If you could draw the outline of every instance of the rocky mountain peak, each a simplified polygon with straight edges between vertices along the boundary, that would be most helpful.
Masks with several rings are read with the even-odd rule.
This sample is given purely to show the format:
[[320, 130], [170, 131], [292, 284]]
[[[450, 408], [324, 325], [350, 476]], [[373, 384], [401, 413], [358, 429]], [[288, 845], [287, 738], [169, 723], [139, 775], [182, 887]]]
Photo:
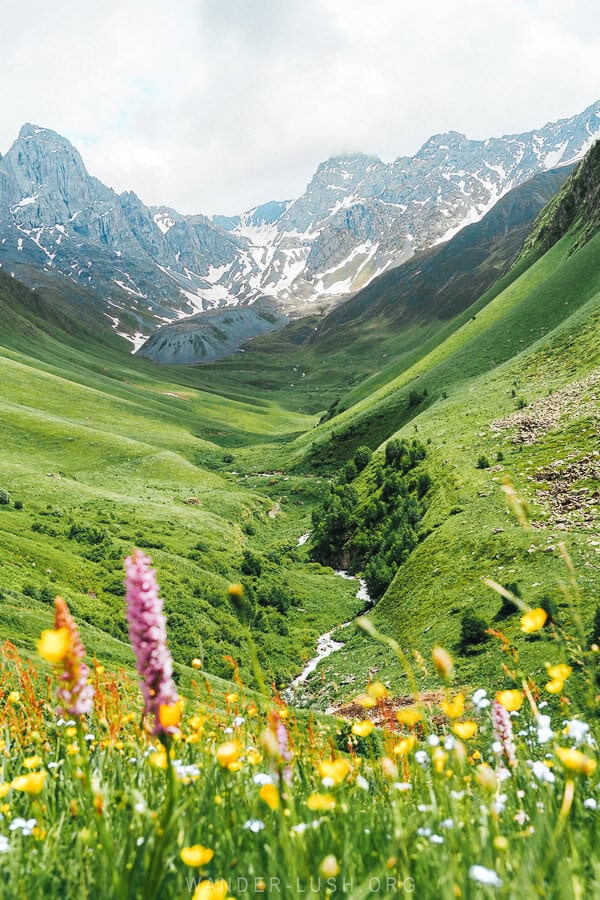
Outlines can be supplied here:
[[292, 201], [270, 201], [237, 216], [182, 215], [168, 206], [147, 207], [133, 191], [119, 195], [88, 174], [80, 154], [69, 141], [49, 129], [26, 123], [12, 147], [0, 161], [0, 265], [26, 280], [37, 267], [52, 276], [66, 278], [95, 293], [114, 329], [138, 343], [144, 335], [175, 319], [223, 306], [250, 305], [265, 297], [288, 314], [302, 314], [309, 303], [333, 304], [362, 288], [381, 273], [404, 262], [416, 252], [448, 240], [468, 223], [479, 221], [504, 194], [535, 175], [580, 158], [600, 135], [600, 102], [580, 114], [526, 133], [479, 141], [453, 130], [430, 137], [413, 157], [400, 157], [389, 164], [372, 155], [356, 153], [334, 155], [319, 165], [302, 195]]

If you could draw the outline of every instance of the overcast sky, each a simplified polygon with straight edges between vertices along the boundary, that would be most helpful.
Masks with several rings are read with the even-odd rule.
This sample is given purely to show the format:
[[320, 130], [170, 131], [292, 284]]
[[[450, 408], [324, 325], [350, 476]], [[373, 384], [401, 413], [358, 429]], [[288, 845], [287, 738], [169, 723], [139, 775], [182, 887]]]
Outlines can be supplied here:
[[0, 152], [6, 153], [24, 121], [52, 128], [76, 143], [90, 172], [118, 191], [132, 189], [148, 204], [167, 204], [185, 213], [236, 213], [271, 199], [299, 196], [321, 159], [358, 150], [389, 159], [415, 152], [431, 134], [454, 129], [476, 138], [528, 130], [576, 113], [600, 98], [600, 5], [597, 0], [245, 0], [24, 0], [0, 0], [0, 20], [2, 24]]

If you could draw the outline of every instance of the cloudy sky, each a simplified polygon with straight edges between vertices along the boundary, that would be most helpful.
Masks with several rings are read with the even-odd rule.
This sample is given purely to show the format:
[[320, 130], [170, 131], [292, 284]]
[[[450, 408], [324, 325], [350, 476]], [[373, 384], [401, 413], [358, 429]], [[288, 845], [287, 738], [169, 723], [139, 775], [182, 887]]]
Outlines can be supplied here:
[[388, 159], [415, 153], [430, 134], [455, 129], [475, 138], [527, 130], [581, 111], [600, 97], [600, 5], [597, 0], [253, 0], [52, 0], [27, 0], [22, 4], [0, 0], [2, 26], [0, 152], [5, 153], [26, 121], [64, 133], [80, 149], [90, 172], [118, 191], [133, 189], [148, 205], [166, 203], [185, 213], [235, 213], [270, 199], [286, 199], [300, 194], [320, 161], [335, 154], [362, 151]]

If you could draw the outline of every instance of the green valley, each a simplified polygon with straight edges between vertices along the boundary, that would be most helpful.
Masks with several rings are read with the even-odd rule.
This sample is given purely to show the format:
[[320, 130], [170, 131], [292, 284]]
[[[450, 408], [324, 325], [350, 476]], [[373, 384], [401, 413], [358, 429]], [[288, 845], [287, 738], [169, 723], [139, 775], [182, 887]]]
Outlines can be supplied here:
[[[243, 353], [209, 366], [164, 367], [125, 352], [117, 337], [102, 337], [90, 319], [78, 318], [75, 301], [44, 287], [36, 295], [2, 274], [1, 485], [12, 501], [0, 508], [3, 634], [30, 652], [53, 593], [64, 593], [93, 635], [89, 646], [102, 659], [129, 666], [121, 585], [121, 558], [134, 545], [147, 549], [160, 569], [174, 655], [184, 677], [193, 658], [201, 658], [209, 676], [228, 679], [235, 660], [245, 681], [252, 683], [247, 647], [226, 595], [228, 583], [242, 581], [252, 605], [252, 625], [268, 680], [281, 689], [313, 653], [319, 635], [354, 617], [362, 609], [354, 585], [311, 559], [311, 542], [298, 547], [298, 537], [311, 529], [311, 514], [361, 444], [375, 452], [362, 471], [343, 476], [364, 506], [373, 494], [388, 440], [416, 440], [426, 451], [427, 496], [423, 515], [375, 595], [384, 594], [371, 615], [379, 628], [425, 659], [436, 643], [457, 648], [461, 681], [492, 675], [493, 640], [460, 650], [461, 623], [467, 611], [515, 636], [517, 617], [498, 620], [499, 598], [481, 583], [483, 578], [515, 584], [528, 603], [550, 595], [559, 608], [565, 601], [558, 586], [566, 574], [558, 546], [565, 539], [581, 580], [583, 629], [592, 627], [599, 570], [597, 531], [597, 325], [600, 314], [599, 236], [589, 222], [561, 214], [566, 198], [577, 193], [579, 206], [595, 195], [597, 149], [543, 212], [524, 251], [515, 262], [529, 228], [508, 232], [512, 265], [478, 297], [482, 276], [480, 256], [462, 278], [468, 297], [448, 312], [442, 287], [438, 315], [413, 315], [392, 303], [394, 281], [387, 275], [324, 318], [301, 319], [280, 332], [255, 339]], [[343, 631], [344, 648], [327, 659], [308, 683], [305, 698], [323, 706], [346, 699], [375, 670], [398, 690], [404, 676], [391, 656], [352, 628]], [[444, 282], [466, 239], [460, 235], [420, 265]], [[506, 505], [503, 480], [508, 479], [530, 507], [534, 527], [523, 531]], [[377, 571], [375, 548], [362, 537], [362, 557], [344, 556], [346, 569]], [[535, 667], [544, 664], [544, 642], [521, 639], [523, 656]], [[405, 276], [414, 292], [415, 266], [392, 274], [399, 292]], [[381, 331], [364, 317], [380, 303]], [[471, 244], [485, 240], [473, 225]], [[490, 223], [483, 235], [505, 227]], [[393, 515], [386, 527], [400, 528]]]

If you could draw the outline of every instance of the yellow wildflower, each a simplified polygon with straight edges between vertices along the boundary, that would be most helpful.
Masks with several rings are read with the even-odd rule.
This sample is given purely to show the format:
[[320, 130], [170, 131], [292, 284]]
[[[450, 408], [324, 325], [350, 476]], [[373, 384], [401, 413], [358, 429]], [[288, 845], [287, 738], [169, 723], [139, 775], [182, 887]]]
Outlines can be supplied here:
[[192, 667], [195, 669], [201, 669], [203, 664], [201, 659], [199, 658], [194, 658], [192, 661]]
[[422, 717], [421, 713], [415, 706], [399, 709], [396, 713], [396, 718], [399, 723], [411, 727], [415, 725], [420, 721]]
[[0, 799], [4, 797], [10, 792], [11, 788], [11, 784], [9, 783], [2, 783], [4, 784], [0, 784]]
[[164, 728], [171, 727], [178, 727], [181, 721], [182, 711], [182, 701], [171, 704], [162, 704], [159, 708], [159, 719], [160, 723]]
[[454, 733], [463, 740], [467, 740], [473, 737], [477, 733], [478, 727], [476, 722], [472, 721], [464, 721], [462, 722], [457, 722], [453, 727]]
[[394, 747], [393, 751], [396, 756], [407, 756], [416, 744], [416, 739], [414, 735], [410, 735], [400, 740]]
[[381, 681], [377, 681], [372, 683], [367, 686], [367, 694], [376, 699], [382, 699], [387, 697], [388, 693], [387, 689]]
[[533, 633], [539, 631], [546, 624], [547, 618], [547, 614], [545, 610], [539, 607], [524, 614], [521, 618], [521, 630], [526, 633]]
[[443, 772], [446, 762], [448, 758], [448, 754], [440, 747], [436, 747], [432, 754], [432, 760], [435, 771], [439, 774]]
[[223, 878], [215, 882], [208, 880], [204, 880], [198, 884], [194, 892], [192, 900], [225, 900], [228, 892], [228, 884]]
[[252, 765], [258, 765], [262, 759], [262, 755], [254, 748], [250, 748], [247, 752], [247, 756], [248, 762]]
[[357, 736], [362, 737], [366, 737], [370, 735], [374, 728], [374, 726], [372, 722], [368, 720], [362, 720], [354, 723], [352, 727], [352, 733]]
[[451, 701], [441, 701], [441, 707], [444, 713], [450, 718], [457, 718], [464, 714], [464, 704], [465, 698], [464, 694], [460, 693], [455, 696]]
[[237, 762], [242, 751], [241, 746], [238, 741], [229, 741], [219, 745], [216, 750], [216, 757], [221, 766], [228, 767], [233, 763]]
[[23, 759], [23, 766], [29, 770], [39, 768], [42, 764], [43, 761], [41, 757], [36, 755]]
[[320, 872], [323, 877], [327, 879], [337, 877], [341, 870], [338, 861], [334, 855], [327, 855], [322, 861], [320, 867]]
[[71, 641], [70, 630], [66, 627], [62, 627], [56, 630], [43, 630], [41, 636], [37, 643], [38, 654], [45, 660], [51, 663], [55, 664], [64, 659], [70, 649]]
[[277, 787], [274, 784], [268, 783], [262, 786], [259, 793], [260, 798], [268, 805], [271, 810], [276, 809], [279, 805], [280, 799]]
[[321, 778], [325, 778], [331, 780], [335, 786], [344, 781], [350, 770], [350, 765], [346, 760], [340, 759], [335, 760], [327, 760], [320, 762], [318, 767]]
[[496, 697], [497, 702], [501, 704], [508, 712], [517, 711], [521, 708], [523, 701], [523, 695], [521, 691], [515, 689], [513, 690], [506, 690], [497, 692]]
[[47, 771], [41, 770], [36, 772], [32, 772], [28, 775], [20, 776], [14, 779], [11, 786], [16, 790], [31, 794], [39, 794], [43, 788], [45, 780], [47, 776]]
[[557, 756], [565, 767], [581, 774], [592, 775], [595, 771], [597, 767], [596, 761], [578, 750], [571, 748], [562, 748], [560, 747], [555, 750]]
[[188, 866], [198, 868], [205, 865], [213, 859], [214, 855], [214, 851], [199, 844], [188, 847], [181, 848], [180, 854], [182, 861]]
[[356, 702], [365, 709], [371, 709], [377, 706], [377, 700], [376, 698], [365, 693], [360, 695], [356, 698]]
[[309, 796], [306, 802], [306, 804], [311, 811], [329, 811], [335, 809], [336, 802], [333, 796], [329, 794], [314, 793]]
[[150, 754], [149, 759], [151, 764], [156, 767], [162, 769], [166, 769], [168, 761], [166, 753], [167, 752], [163, 749], [157, 751]]

